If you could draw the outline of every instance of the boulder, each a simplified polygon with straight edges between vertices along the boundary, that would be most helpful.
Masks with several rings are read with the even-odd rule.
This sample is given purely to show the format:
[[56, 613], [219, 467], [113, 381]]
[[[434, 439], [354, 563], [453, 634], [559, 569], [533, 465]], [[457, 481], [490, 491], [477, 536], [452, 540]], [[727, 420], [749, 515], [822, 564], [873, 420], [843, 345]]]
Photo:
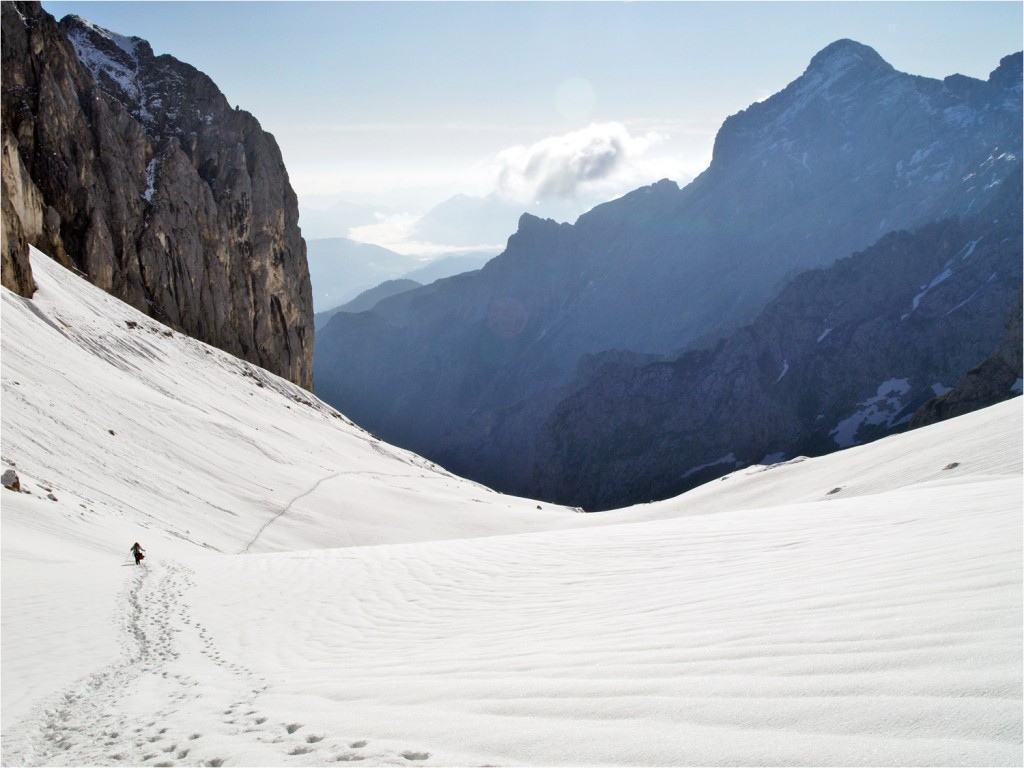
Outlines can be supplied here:
[[20, 479], [17, 473], [14, 469], [8, 469], [3, 472], [0, 482], [7, 489], [20, 492], [21, 488]]

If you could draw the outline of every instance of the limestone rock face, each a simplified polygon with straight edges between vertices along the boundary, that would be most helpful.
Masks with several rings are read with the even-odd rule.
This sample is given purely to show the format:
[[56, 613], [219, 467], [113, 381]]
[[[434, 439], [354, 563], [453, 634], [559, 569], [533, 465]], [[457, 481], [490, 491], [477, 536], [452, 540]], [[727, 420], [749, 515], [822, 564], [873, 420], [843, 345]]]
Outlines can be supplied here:
[[276, 143], [251, 114], [231, 107], [212, 81], [200, 71], [167, 55], [156, 56], [147, 42], [115, 34], [72, 16], [58, 24], [36, 3], [3, 3], [3, 284], [25, 296], [33, 291], [25, 253], [29, 243], [85, 274], [92, 282], [168, 325], [310, 388], [313, 347], [312, 298], [304, 243], [298, 225], [298, 205]]
[[37, 189], [28, 174], [17, 150], [15, 142], [4, 127], [2, 134], [2, 161], [0, 165], [3, 193], [0, 199], [2, 206], [3, 236], [0, 251], [2, 262], [0, 269], [0, 280], [5, 287], [25, 297], [31, 297], [35, 290], [26, 244], [30, 242], [43, 243], [43, 205]]

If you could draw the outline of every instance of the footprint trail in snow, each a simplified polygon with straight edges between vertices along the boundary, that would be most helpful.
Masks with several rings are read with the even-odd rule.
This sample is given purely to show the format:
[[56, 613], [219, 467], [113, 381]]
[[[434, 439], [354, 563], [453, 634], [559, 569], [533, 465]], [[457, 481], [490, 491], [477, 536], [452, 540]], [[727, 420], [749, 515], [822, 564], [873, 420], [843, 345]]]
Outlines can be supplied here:
[[208, 629], [193, 618], [185, 595], [196, 586], [193, 571], [182, 563], [166, 561], [135, 569], [124, 597], [124, 624], [121, 634], [122, 660], [83, 678], [39, 709], [32, 722], [19, 724], [11, 733], [24, 734], [19, 741], [5, 739], [3, 764], [69, 766], [100, 765], [195, 766], [264, 765], [312, 765], [367, 761], [367, 765], [404, 765], [429, 761], [429, 752], [375, 749], [368, 740], [308, 731], [301, 722], [286, 721], [260, 710], [260, 696], [270, 687], [266, 678], [224, 656]]

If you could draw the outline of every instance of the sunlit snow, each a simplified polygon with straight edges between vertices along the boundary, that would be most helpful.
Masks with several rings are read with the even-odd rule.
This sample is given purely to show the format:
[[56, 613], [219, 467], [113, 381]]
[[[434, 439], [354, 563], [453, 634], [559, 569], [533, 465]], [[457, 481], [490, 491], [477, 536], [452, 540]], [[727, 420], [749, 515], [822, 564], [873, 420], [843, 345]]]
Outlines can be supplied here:
[[[4, 765], [319, 765], [358, 761], [365, 765], [1020, 765], [1022, 758], [1021, 401], [827, 456], [739, 470], [673, 500], [590, 515], [489, 491], [376, 439], [292, 384], [159, 325], [34, 253], [38, 293], [29, 301], [3, 290], [2, 462], [19, 473], [25, 493], [2, 489], [2, 744]], [[127, 548], [136, 540], [148, 551], [142, 567], [130, 565]]]

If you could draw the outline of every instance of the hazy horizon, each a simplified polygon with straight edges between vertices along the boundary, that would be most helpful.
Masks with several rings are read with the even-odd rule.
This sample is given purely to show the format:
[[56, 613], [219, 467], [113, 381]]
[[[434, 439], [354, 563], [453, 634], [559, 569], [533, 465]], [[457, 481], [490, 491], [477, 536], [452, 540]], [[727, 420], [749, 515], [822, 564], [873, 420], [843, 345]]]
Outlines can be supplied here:
[[[527, 206], [537, 198], [612, 197], [664, 177], [683, 182], [708, 167], [715, 133], [727, 116], [771, 95], [799, 76], [815, 53], [836, 39], [850, 38], [870, 46], [899, 70], [935, 78], [958, 73], [985, 79], [1004, 56], [1021, 49], [1022, 5], [1009, 2], [724, 2], [641, 3], [97, 2], [43, 2], [57, 19], [72, 12], [115, 32], [146, 38], [157, 54], [168, 53], [208, 74], [232, 103], [254, 114], [280, 144], [292, 183], [304, 207], [323, 207], [335, 200], [424, 210], [458, 193], [482, 196], [496, 191]], [[566, 159], [601, 152], [602, 168]]]

